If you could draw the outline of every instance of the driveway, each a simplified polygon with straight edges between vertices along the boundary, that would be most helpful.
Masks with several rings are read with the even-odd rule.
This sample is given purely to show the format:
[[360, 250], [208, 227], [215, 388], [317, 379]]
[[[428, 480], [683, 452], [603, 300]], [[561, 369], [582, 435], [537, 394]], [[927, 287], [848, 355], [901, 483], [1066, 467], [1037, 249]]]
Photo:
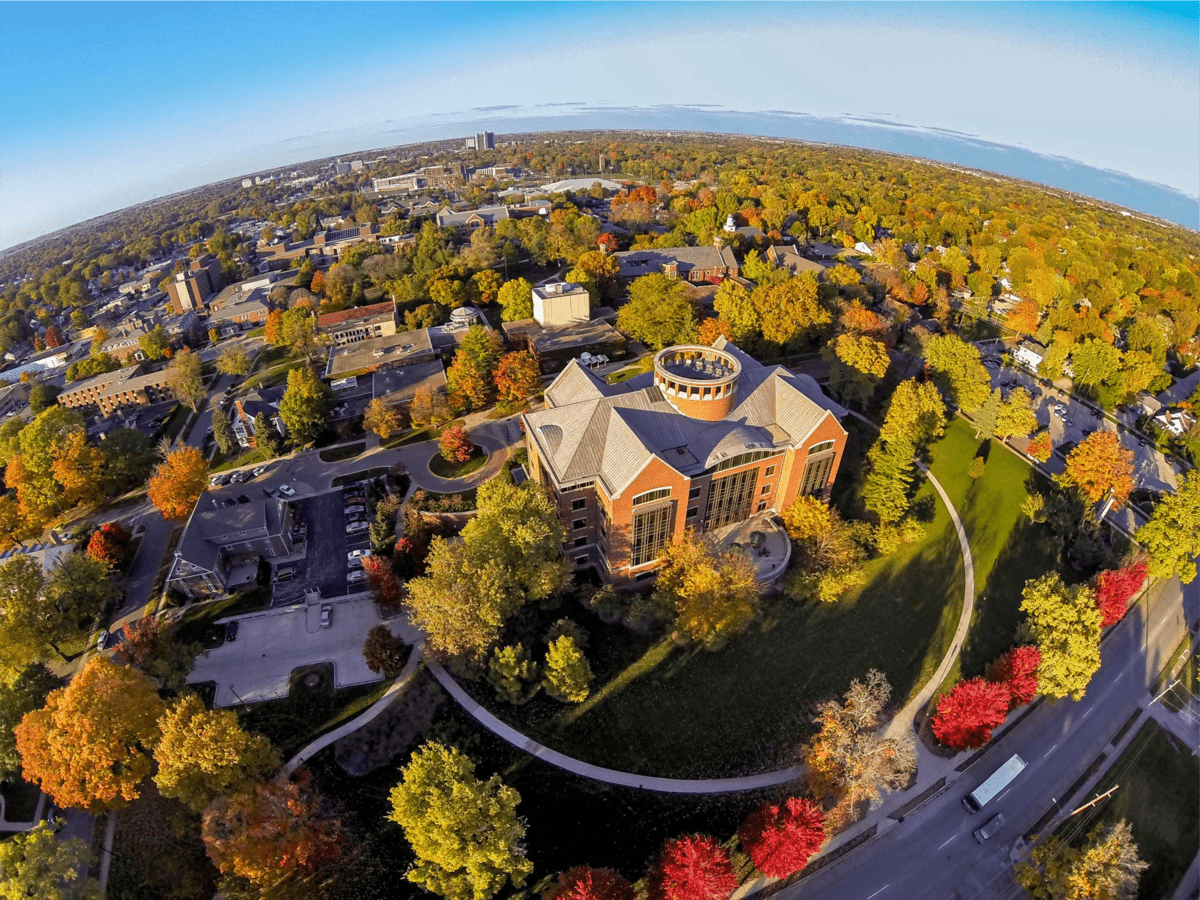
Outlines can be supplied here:
[[[324, 662], [334, 663], [334, 686], [339, 688], [382, 680], [382, 676], [372, 673], [366, 666], [362, 651], [366, 635], [370, 628], [382, 622], [375, 603], [368, 595], [332, 602], [332, 625], [326, 629], [319, 626], [320, 604], [292, 606], [217, 621], [238, 621], [237, 639], [197, 656], [188, 683], [216, 682], [214, 706], [222, 707], [282, 698], [288, 694], [290, 674], [296, 668]], [[393, 631], [407, 637], [404, 617], [396, 617], [386, 622]]]

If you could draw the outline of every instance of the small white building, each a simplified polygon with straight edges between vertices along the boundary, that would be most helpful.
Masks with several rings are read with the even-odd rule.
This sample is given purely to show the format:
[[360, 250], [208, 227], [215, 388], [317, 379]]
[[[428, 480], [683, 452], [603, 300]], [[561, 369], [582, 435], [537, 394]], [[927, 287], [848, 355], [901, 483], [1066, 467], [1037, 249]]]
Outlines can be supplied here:
[[1179, 409], [1164, 409], [1152, 418], [1152, 422], [1161, 429], [1177, 437], [1182, 437], [1191, 427], [1195, 422], [1195, 417], [1185, 410]]
[[1041, 363], [1045, 357], [1046, 349], [1039, 344], [1031, 341], [1024, 341], [1014, 349], [1012, 356], [1014, 361], [1028, 369], [1032, 373], [1036, 374]]
[[590, 299], [587, 290], [580, 285], [568, 282], [556, 282], [533, 288], [532, 295], [533, 318], [543, 327], [549, 327], [589, 321], [590, 316]]

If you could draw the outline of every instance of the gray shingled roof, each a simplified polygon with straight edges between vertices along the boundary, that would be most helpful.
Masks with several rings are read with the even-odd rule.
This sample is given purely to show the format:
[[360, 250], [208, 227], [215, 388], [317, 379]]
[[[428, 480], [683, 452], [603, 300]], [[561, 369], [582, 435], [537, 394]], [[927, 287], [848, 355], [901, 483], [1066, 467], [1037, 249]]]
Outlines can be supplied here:
[[620, 277], [628, 279], [662, 271], [663, 266], [672, 262], [677, 264], [680, 276], [684, 276], [694, 268], [710, 269], [723, 267], [738, 268], [736, 258], [729, 247], [704, 246], [669, 248], [617, 252], [612, 254], [620, 266]]

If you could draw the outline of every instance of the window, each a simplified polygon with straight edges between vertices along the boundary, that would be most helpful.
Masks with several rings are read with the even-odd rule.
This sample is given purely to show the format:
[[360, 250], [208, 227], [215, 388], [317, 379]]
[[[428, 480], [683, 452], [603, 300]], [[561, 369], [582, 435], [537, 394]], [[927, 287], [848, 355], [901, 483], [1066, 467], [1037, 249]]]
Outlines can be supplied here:
[[766, 501], [762, 500], [757, 503], [756, 510], [758, 512], [762, 512], [766, 509], [768, 505]]
[[758, 469], [751, 469], [740, 473], [713, 480], [709, 492], [704, 525], [705, 529], [713, 529], [745, 519], [749, 515]]
[[813, 456], [817, 454], [829, 451], [833, 449], [835, 444], [834, 440], [827, 440], [814, 445], [808, 449], [807, 454], [809, 456]]
[[773, 450], [758, 450], [750, 452], [744, 453], [729, 458], [718, 463], [712, 467], [710, 471], [714, 473], [758, 461], [774, 454]]
[[772, 486], [770, 485], [764, 485], [761, 490], [760, 493], [761, 496], [766, 496], [771, 492]]
[[824, 492], [835, 457], [833, 453], [818, 458], [807, 460], [800, 490], [800, 495], [809, 495]]
[[668, 502], [658, 506], [638, 511], [633, 515], [631, 566], [640, 566], [658, 559], [670, 537], [673, 508]]
[[578, 530], [586, 527], [587, 523], [586, 519], [577, 519], [573, 521], [572, 528], [574, 530]]
[[571, 510], [580, 510], [586, 508], [586, 498], [580, 498], [572, 501]]
[[766, 468], [764, 473], [764, 477], [769, 477], [775, 474], [777, 466], [773, 464]]
[[698, 513], [698, 507], [690, 507], [687, 509], [687, 513], [686, 517], [689, 519], [692, 519], [696, 517]]
[[642, 493], [634, 497], [631, 504], [635, 506], [669, 498], [671, 495], [671, 488], [661, 488]]
[[585, 537], [581, 537], [574, 539], [572, 546], [577, 548], [584, 546], [588, 543], [588, 539]]
[[696, 499], [699, 497], [701, 489], [699, 486], [691, 488], [688, 495], [689, 499]]

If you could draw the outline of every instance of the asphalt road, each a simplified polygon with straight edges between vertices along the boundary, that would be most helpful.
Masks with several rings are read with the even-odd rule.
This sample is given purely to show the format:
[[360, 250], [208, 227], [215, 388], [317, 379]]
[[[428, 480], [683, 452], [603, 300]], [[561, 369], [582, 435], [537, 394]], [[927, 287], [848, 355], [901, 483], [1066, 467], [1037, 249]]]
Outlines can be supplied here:
[[[1023, 895], [1012, 882], [1010, 853], [1015, 844], [1072, 785], [1138, 706], [1149, 700], [1149, 688], [1200, 611], [1200, 581], [1182, 587], [1174, 580], [1130, 612], [1102, 645], [1102, 665], [1082, 701], [1045, 702], [1003, 736], [970, 768], [928, 804], [842, 859], [779, 893], [784, 899], [859, 900], [1012, 900]], [[960, 801], [1015, 752], [1028, 764], [1012, 785], [975, 815], [967, 812]], [[984, 846], [975, 841], [971, 832], [1001, 811], [1008, 823]]]

